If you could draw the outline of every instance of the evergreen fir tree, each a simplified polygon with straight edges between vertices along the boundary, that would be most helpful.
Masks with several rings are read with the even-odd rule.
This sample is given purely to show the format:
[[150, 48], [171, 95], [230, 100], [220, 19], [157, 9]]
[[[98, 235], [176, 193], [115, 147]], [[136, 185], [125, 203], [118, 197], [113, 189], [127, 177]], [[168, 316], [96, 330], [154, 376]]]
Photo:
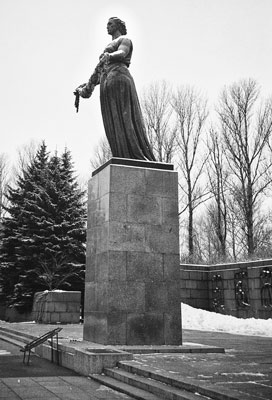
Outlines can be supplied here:
[[1, 259], [0, 282], [4, 293], [9, 303], [24, 309], [31, 307], [34, 293], [41, 290], [50, 289], [62, 289], [83, 290], [85, 254], [85, 219], [86, 215], [83, 200], [84, 193], [79, 190], [76, 180], [73, 175], [71, 157], [70, 153], [66, 149], [61, 158], [56, 154], [49, 159], [44, 142], [37, 153], [33, 161], [18, 179], [16, 189], [9, 188], [9, 200], [10, 204], [8, 208], [9, 216], [3, 220], [3, 246]]
[[14, 304], [19, 307], [24, 304], [29, 304], [31, 297], [31, 293], [24, 291], [20, 284], [20, 276], [24, 274], [29, 265], [28, 262], [28, 255], [32, 253], [33, 239], [31, 232], [33, 229], [33, 219], [36, 215], [32, 213], [32, 208], [40, 188], [45, 183], [48, 159], [48, 155], [44, 142], [40, 147], [32, 163], [26, 167], [18, 178], [16, 184], [15, 188], [9, 187], [8, 194], [9, 205], [7, 208], [9, 215], [3, 219], [3, 236], [0, 260], [1, 264], [0, 277], [0, 282], [2, 289], [2, 293], [9, 304]]

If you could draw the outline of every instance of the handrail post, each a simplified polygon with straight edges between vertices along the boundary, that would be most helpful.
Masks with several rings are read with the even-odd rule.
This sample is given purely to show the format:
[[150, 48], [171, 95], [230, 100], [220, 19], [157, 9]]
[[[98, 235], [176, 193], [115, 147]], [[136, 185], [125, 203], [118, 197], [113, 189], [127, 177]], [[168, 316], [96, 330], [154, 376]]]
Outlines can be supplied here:
[[54, 359], [53, 346], [53, 334], [51, 337], [51, 361], [53, 364]]

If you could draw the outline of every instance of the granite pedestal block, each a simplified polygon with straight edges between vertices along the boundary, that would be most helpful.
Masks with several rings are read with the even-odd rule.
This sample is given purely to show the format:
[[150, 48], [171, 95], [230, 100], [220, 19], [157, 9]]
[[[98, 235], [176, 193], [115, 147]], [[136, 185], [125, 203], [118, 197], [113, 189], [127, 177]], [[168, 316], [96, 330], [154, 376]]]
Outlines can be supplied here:
[[88, 209], [86, 278], [85, 289], [84, 340], [111, 345], [174, 345], [181, 344], [181, 322], [179, 272], [179, 234], [178, 211], [178, 179], [177, 172], [173, 171], [168, 164], [113, 159], [91, 177], [89, 182]]

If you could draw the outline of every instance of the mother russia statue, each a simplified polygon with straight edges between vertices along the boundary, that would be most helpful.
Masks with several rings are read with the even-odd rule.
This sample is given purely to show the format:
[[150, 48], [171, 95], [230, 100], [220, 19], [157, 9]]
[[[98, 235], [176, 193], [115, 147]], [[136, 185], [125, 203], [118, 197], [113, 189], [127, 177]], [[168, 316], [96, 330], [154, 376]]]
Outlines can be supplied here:
[[96, 85], [100, 84], [100, 99], [102, 116], [106, 135], [112, 152], [113, 157], [127, 158], [145, 160], [156, 161], [148, 141], [138, 98], [134, 81], [128, 69], [131, 61], [133, 48], [132, 41], [125, 36], [127, 32], [125, 23], [115, 16], [108, 20], [107, 27], [108, 34], [112, 36], [112, 41], [106, 47], [104, 51], [99, 58], [99, 62], [89, 80], [88, 83], [81, 85], [76, 89], [77, 94], [85, 99], [90, 97]]

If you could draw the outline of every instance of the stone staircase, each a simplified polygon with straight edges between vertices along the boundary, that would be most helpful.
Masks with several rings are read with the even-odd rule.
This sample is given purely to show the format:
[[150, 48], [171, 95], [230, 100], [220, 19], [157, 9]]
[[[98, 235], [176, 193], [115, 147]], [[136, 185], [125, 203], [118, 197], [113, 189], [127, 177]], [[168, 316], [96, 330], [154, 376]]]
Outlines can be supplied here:
[[21, 348], [31, 341], [36, 338], [34, 335], [32, 335], [18, 331], [15, 332], [13, 329], [10, 329], [1, 327], [0, 332], [0, 340], [6, 341], [17, 346]]
[[132, 397], [139, 400], [199, 400], [203, 399], [224, 400], [242, 400], [239, 395], [230, 394], [218, 389], [198, 385], [185, 378], [176, 378], [169, 373], [162, 373], [156, 372], [151, 368], [140, 366], [136, 366], [133, 361], [123, 361], [118, 363], [118, 367], [110, 369], [108, 368], [104, 369], [104, 374], [100, 375], [91, 375], [90, 377], [96, 381], [115, 390], [119, 391]]

